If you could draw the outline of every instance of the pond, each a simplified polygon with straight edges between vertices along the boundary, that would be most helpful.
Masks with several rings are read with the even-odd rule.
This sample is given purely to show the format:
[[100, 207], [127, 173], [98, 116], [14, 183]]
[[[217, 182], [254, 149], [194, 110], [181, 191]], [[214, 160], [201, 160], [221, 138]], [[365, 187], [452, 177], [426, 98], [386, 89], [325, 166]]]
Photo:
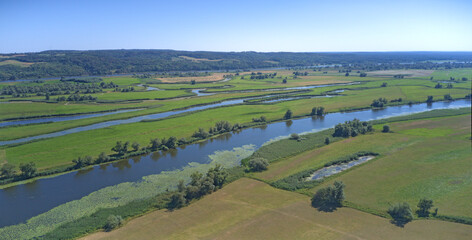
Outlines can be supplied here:
[[326, 167], [323, 168], [314, 172], [307, 180], [320, 180], [326, 177], [336, 174], [353, 167], [357, 165], [361, 164], [375, 158], [375, 156], [362, 156], [357, 160], [351, 161], [347, 163], [339, 164]]

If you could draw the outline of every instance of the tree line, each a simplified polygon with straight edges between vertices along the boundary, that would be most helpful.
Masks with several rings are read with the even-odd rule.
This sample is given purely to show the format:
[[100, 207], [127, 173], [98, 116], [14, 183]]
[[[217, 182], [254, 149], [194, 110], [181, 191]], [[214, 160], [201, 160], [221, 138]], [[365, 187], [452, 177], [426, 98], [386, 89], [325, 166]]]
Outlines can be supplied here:
[[102, 82], [99, 84], [94, 83], [90, 84], [88, 83], [66, 82], [61, 82], [59, 83], [50, 83], [39, 85], [26, 86], [24, 85], [7, 85], [0, 89], [0, 95], [11, 95], [14, 97], [25, 96], [28, 94], [35, 94], [38, 96], [46, 96], [46, 94], [51, 96], [55, 95], [59, 95], [75, 93], [81, 93], [86, 94], [102, 92], [102, 89], [113, 88], [119, 87], [112, 82], [108, 83]]
[[[69, 51], [53, 50], [19, 55], [11, 54], [3, 54], [10, 60], [16, 60], [22, 62], [35, 63], [27, 67], [6, 64], [0, 66], [0, 80], [11, 80], [29, 78], [72, 76], [85, 76], [131, 73], [216, 70], [247, 69], [279, 67], [289, 67], [312, 66], [320, 64], [339, 64], [347, 68], [355, 68], [367, 71], [393, 69], [432, 69], [443, 68], [472, 67], [471, 63], [456, 63], [452, 62], [444, 63], [424, 62], [429, 60], [454, 59], [465, 62], [472, 60], [472, 53], [463, 52], [386, 53], [307, 53], [273, 52], [269, 53], [249, 52], [199, 52], [164, 50], [103, 50], [81, 51]], [[190, 58], [217, 60], [218, 61], [196, 61]], [[403, 64], [406, 62], [412, 62], [412, 64]], [[182, 58], [182, 56], [189, 57], [190, 59]]]

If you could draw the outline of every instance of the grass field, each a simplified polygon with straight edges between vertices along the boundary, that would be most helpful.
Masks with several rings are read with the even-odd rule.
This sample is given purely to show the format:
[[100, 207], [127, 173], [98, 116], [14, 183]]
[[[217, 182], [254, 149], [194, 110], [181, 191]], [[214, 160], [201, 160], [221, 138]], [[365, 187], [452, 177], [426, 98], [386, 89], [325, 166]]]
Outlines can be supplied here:
[[348, 208], [343, 208], [331, 213], [320, 212], [310, 206], [309, 197], [302, 195], [273, 188], [264, 183], [244, 178], [232, 183], [217, 192], [207, 196], [189, 206], [172, 212], [160, 210], [132, 220], [120, 229], [108, 233], [100, 232], [83, 238], [84, 240], [107, 239], [420, 239], [467, 239], [472, 233], [472, 226], [439, 221], [425, 220], [414, 221], [403, 228], [395, 227], [389, 220]]
[[[320, 72], [309, 72], [308, 76], [294, 78], [291, 70], [281, 70], [275, 79], [250, 80], [248, 76], [239, 76], [226, 83], [184, 84], [155, 84], [151, 85], [161, 88], [174, 89], [170, 91], [129, 92], [129, 93], [114, 92], [98, 94], [99, 99], [113, 100], [167, 97], [174, 97], [187, 94], [182, 88], [206, 88], [210, 91], [246, 90], [302, 86], [346, 82], [361, 81], [363, 84], [316, 88], [306, 93], [301, 93], [297, 95], [316, 95], [336, 89], [349, 89], [338, 96], [327, 98], [316, 98], [282, 102], [274, 104], [263, 104], [247, 106], [235, 106], [213, 109], [165, 120], [153, 122], [128, 124], [73, 134], [12, 147], [5, 148], [5, 160], [11, 163], [18, 164], [34, 160], [41, 169], [51, 168], [71, 164], [71, 160], [79, 156], [89, 155], [96, 156], [101, 152], [111, 153], [111, 148], [117, 140], [137, 142], [143, 146], [148, 144], [150, 138], [176, 136], [177, 138], [188, 137], [199, 127], [207, 128], [220, 120], [228, 120], [234, 123], [250, 123], [254, 117], [265, 115], [269, 120], [280, 119], [287, 110], [291, 109], [295, 116], [309, 113], [314, 106], [324, 106], [328, 112], [332, 112], [369, 107], [373, 99], [384, 97], [388, 100], [402, 98], [404, 103], [413, 102], [424, 102], [429, 95], [433, 95], [435, 100], [442, 100], [445, 94], [449, 94], [454, 98], [461, 98], [470, 93], [470, 81], [458, 83], [451, 89], [434, 89], [435, 82], [427, 78], [395, 79], [387, 77], [364, 77], [352, 76], [346, 77], [336, 71], [329, 71], [327, 75]], [[0, 140], [8, 140], [48, 133], [105, 121], [167, 111], [199, 104], [209, 103], [231, 98], [269, 94], [270, 92], [239, 93], [235, 92], [208, 96], [161, 100], [149, 100], [133, 103], [90, 103], [84, 104], [62, 103], [9, 103], [1, 105], [2, 119], [49, 115], [72, 114], [116, 110], [126, 108], [145, 108], [139, 111], [102, 117], [46, 124], [0, 128]], [[122, 86], [134, 86], [149, 80], [123, 76], [104, 78], [104, 81], [111, 81]], [[451, 70], [460, 75], [471, 70]], [[222, 89], [208, 87], [220, 87], [228, 84], [234, 87]], [[289, 79], [287, 84], [282, 84], [281, 80], [285, 77]], [[383, 82], [388, 82], [388, 87], [379, 87]], [[439, 71], [443, 74], [451, 74], [446, 71]], [[14, 83], [18, 84], [35, 84], [33, 83]]]
[[[369, 151], [381, 153], [376, 159], [337, 175], [331, 177], [321, 185], [308, 191], [313, 194], [317, 189], [331, 183], [335, 180], [342, 180], [346, 185], [346, 200], [355, 204], [381, 212], [386, 210], [391, 203], [406, 201], [412, 206], [416, 206], [420, 198], [425, 197], [433, 199], [440, 214], [449, 215], [472, 217], [472, 208], [468, 201], [472, 196], [472, 166], [470, 160], [472, 153], [470, 146], [470, 114], [457, 116], [408, 121], [389, 124], [393, 133], [376, 133], [343, 140], [324, 147], [305, 152], [297, 156], [282, 160], [271, 164], [268, 171], [254, 175], [258, 178], [271, 182], [308, 169], [318, 169], [328, 162], [359, 151]], [[375, 129], [379, 130], [382, 126], [378, 125]]]
[[466, 68], [462, 69], [453, 69], [449, 70], [435, 71], [432, 75], [435, 80], [449, 80], [451, 76], [452, 77], [455, 78], [456, 81], [460, 81], [462, 77], [467, 77], [470, 81], [472, 78], [472, 69], [469, 69]]
[[[71, 160], [81, 155], [97, 156], [102, 151], [109, 152], [115, 142], [120, 140], [140, 143], [142, 145], [147, 145], [150, 138], [176, 136], [177, 138], [188, 137], [199, 127], [207, 128], [220, 120], [228, 120], [234, 123], [246, 123], [251, 122], [253, 117], [264, 115], [269, 119], [280, 119], [289, 108], [293, 111], [294, 115], [308, 114], [313, 106], [324, 106], [330, 112], [362, 107], [369, 107], [372, 100], [381, 97], [392, 99], [402, 97], [404, 101], [423, 102], [429, 94], [441, 99], [444, 94], [453, 91], [452, 98], [462, 97], [469, 92], [464, 89], [433, 89], [425, 87], [411, 86], [394, 86], [390, 87], [350, 91], [345, 92], [343, 96], [328, 98], [319, 98], [282, 102], [270, 105], [252, 105], [248, 107], [243, 105], [213, 109], [176, 118], [154, 122], [128, 124], [90, 131], [44, 140], [6, 149], [6, 156], [9, 162], [16, 164], [27, 162], [34, 158], [38, 167], [46, 168], [70, 164]], [[16, 128], [6, 128], [0, 130], [6, 139], [31, 134], [44, 133], [108, 119], [116, 119], [124, 116], [141, 115], [145, 112], [158, 112], [197, 103], [201, 103], [199, 99], [209, 102], [213, 99], [222, 99], [218, 96], [207, 96], [185, 101], [176, 101], [172, 100], [155, 102], [167, 105], [155, 109], [98, 118], [47, 124], [50, 126], [35, 125]], [[86, 144], [90, 138], [94, 139], [93, 144]], [[18, 131], [22, 128], [26, 131]]]

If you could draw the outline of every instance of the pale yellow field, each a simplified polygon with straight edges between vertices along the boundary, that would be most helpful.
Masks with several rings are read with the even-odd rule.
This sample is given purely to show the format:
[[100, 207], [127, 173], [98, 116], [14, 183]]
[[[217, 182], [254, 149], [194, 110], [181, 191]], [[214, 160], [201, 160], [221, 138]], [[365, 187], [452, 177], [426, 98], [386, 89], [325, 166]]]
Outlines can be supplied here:
[[189, 81], [194, 80], [197, 82], [212, 82], [217, 81], [224, 80], [224, 75], [226, 75], [229, 73], [211, 73], [211, 75], [210, 76], [190, 77], [177, 77], [159, 78], [154, 78], [163, 82], [168, 83], [187, 82], [191, 82]]
[[306, 196], [273, 188], [266, 184], [252, 179], [243, 178], [230, 184], [222, 189], [184, 208], [171, 212], [163, 210], [154, 212], [130, 221], [122, 227], [109, 233], [101, 232], [86, 236], [83, 240], [108, 239], [271, 239], [415, 239], [469, 239], [472, 234], [472, 226], [440, 221], [424, 220], [415, 221], [402, 228], [395, 226], [386, 219], [348, 208], [343, 208], [331, 213], [320, 212], [310, 206], [310, 199]]
[[434, 70], [382, 70], [380, 71], [375, 71], [367, 72], [368, 76], [372, 76], [381, 77], [381, 76], [386, 77], [391, 77], [398, 74], [405, 75], [407, 75], [404, 77], [421, 77], [428, 76], [434, 72]]

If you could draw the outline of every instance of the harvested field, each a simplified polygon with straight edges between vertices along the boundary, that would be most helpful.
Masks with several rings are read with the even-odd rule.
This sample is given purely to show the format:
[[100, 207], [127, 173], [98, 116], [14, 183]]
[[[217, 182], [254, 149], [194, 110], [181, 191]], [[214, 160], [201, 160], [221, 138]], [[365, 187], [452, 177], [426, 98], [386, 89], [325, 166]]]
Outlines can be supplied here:
[[84, 240], [107, 239], [467, 239], [472, 233], [472, 226], [440, 221], [421, 220], [412, 222], [403, 228], [397, 227], [386, 219], [348, 208], [342, 208], [330, 213], [320, 212], [311, 207], [309, 197], [295, 193], [275, 189], [264, 183], [249, 179], [243, 178], [206, 197], [184, 208], [174, 211], [157, 211], [132, 220], [121, 228], [110, 233], [100, 232], [83, 238]]

